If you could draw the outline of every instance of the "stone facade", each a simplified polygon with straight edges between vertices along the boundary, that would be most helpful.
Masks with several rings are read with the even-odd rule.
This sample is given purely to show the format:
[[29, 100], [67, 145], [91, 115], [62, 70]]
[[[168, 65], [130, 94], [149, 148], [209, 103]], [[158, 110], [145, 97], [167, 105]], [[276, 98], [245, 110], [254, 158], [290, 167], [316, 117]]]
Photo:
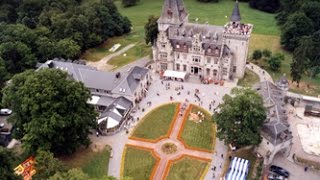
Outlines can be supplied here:
[[249, 24], [242, 24], [238, 3], [236, 2], [230, 21], [224, 26], [217, 26], [205, 24], [196, 24], [188, 22], [188, 16], [182, 0], [165, 0], [161, 15], [158, 21], [158, 28], [159, 32], [158, 37], [153, 47], [153, 59], [156, 64], [156, 71], [161, 72], [169, 70], [181, 71], [200, 76], [209, 80], [226, 80], [234, 78], [242, 78], [244, 75], [250, 35], [252, 31], [253, 25]]

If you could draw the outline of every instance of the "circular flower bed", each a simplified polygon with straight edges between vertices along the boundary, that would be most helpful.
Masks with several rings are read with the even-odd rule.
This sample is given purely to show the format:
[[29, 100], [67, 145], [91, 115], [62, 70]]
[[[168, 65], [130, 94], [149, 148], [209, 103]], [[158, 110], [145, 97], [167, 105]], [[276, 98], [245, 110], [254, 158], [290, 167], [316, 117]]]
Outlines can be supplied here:
[[162, 145], [161, 150], [166, 154], [172, 154], [176, 152], [177, 150], [177, 146], [175, 144], [171, 143], [166, 143]]

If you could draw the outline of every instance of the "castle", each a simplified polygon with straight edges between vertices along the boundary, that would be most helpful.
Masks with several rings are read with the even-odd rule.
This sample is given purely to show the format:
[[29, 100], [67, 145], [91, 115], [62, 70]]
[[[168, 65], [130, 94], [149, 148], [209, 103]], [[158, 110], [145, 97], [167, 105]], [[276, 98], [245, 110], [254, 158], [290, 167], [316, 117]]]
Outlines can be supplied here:
[[204, 24], [188, 23], [188, 14], [183, 4], [182, 0], [165, 0], [160, 18], [158, 20], [158, 27], [159, 33], [156, 41], [153, 46], [153, 59], [155, 62], [157, 72], [163, 72], [169, 70], [184, 72], [202, 77], [209, 80], [226, 80], [236, 78], [242, 78], [244, 75], [250, 35], [254, 25], [241, 23], [241, 19], [238, 2], [236, 2], [229, 22], [223, 26], [219, 26]]

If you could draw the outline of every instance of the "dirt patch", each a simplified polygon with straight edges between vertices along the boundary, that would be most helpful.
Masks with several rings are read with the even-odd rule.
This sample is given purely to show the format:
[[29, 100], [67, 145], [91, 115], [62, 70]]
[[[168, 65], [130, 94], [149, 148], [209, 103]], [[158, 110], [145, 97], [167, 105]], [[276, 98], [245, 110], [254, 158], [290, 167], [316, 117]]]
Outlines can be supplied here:
[[203, 114], [201, 111], [196, 112], [198, 113], [190, 113], [189, 120], [194, 122], [199, 123], [200, 122], [201, 123], [205, 118], [204, 112]]
[[312, 95], [320, 96], [320, 87], [312, 84], [311, 83], [301, 82], [299, 83], [299, 87], [297, 87], [297, 83], [295, 83], [289, 82], [289, 88], [293, 90], [294, 91], [305, 94]]
[[177, 146], [175, 144], [171, 143], [166, 143], [162, 145], [161, 150], [166, 154], [172, 154], [176, 152], [177, 152]]

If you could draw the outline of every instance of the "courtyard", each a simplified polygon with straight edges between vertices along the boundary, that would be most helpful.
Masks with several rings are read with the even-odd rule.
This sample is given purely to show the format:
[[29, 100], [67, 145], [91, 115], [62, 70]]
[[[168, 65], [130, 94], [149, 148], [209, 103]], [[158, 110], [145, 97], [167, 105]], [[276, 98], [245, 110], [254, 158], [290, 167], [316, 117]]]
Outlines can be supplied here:
[[[186, 102], [182, 103], [171, 103], [159, 106], [149, 112], [136, 127], [129, 138], [123, 156], [121, 177], [129, 177], [135, 179], [199, 179], [205, 176], [204, 172], [207, 170], [212, 159], [212, 155], [215, 139], [215, 129], [209, 113], [195, 105]], [[159, 134], [150, 140], [148, 134]], [[139, 162], [139, 166], [131, 162], [137, 162], [143, 158], [143, 162]], [[158, 114], [164, 110], [168, 113]], [[130, 153], [135, 150], [138, 153]], [[131, 161], [136, 158], [138, 161]], [[136, 136], [142, 134], [145, 136]], [[149, 128], [146, 128], [146, 123]], [[191, 167], [192, 171], [189, 170]], [[149, 163], [151, 161], [154, 163]]]

